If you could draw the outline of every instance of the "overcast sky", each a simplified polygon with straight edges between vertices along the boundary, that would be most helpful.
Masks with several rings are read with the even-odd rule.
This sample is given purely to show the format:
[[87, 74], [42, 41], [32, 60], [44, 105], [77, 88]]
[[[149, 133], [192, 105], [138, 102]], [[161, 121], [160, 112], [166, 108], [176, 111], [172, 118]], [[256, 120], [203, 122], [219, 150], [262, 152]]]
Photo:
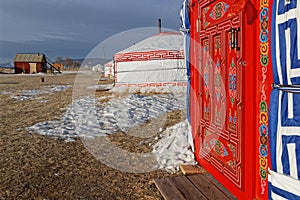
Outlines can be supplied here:
[[76, 58], [84, 58], [96, 46], [103, 41], [119, 33], [137, 28], [150, 27], [157, 27], [157, 22], [158, 18], [162, 18], [162, 27], [167, 29], [178, 30], [180, 26], [179, 11], [183, 0], [0, 0], [0, 62], [11, 61], [16, 53], [44, 53], [49, 57], [54, 59], [58, 56]]

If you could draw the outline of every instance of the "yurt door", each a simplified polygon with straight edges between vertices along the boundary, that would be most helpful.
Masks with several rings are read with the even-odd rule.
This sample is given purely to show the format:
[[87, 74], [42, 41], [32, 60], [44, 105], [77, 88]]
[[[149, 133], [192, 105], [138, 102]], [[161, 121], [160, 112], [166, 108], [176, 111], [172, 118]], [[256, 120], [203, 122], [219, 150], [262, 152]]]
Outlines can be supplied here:
[[220, 180], [224, 180], [229, 183], [242, 190], [244, 173], [243, 162], [245, 155], [245, 151], [241, 148], [244, 146], [242, 125], [243, 119], [242, 105], [243, 101], [242, 95], [244, 83], [242, 77], [243, 71], [243, 62], [241, 62], [242, 48], [240, 38], [242, 30], [241, 15], [238, 15], [229, 17], [230, 1], [216, 1], [207, 5], [200, 5], [199, 9], [201, 14], [199, 38], [201, 49], [199, 66], [200, 80], [200, 126], [199, 133], [200, 147], [199, 152], [196, 152], [201, 165], [210, 170], [211, 173]]

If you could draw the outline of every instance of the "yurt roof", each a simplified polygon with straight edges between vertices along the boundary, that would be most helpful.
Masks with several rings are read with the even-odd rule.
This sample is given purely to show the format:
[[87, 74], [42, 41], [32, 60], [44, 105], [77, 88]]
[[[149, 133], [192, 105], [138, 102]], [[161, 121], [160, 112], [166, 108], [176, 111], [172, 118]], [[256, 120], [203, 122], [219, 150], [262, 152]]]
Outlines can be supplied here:
[[105, 63], [104, 67], [111, 67], [113, 65], [113, 61], [112, 60], [110, 61], [106, 63]]
[[142, 52], [160, 50], [183, 50], [184, 46], [184, 36], [179, 32], [164, 32], [157, 34], [150, 37], [138, 43], [137, 43], [130, 47], [117, 53], [118, 54], [126, 53], [131, 52]]

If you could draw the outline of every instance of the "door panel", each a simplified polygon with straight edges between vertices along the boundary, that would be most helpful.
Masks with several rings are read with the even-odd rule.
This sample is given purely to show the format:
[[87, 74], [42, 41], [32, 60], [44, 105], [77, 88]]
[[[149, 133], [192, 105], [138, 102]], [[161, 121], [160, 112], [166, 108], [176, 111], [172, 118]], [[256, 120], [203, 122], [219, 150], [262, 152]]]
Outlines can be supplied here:
[[202, 49], [200, 55], [202, 59], [199, 67], [202, 80], [200, 88], [200, 108], [203, 114], [199, 117], [201, 126], [199, 138], [201, 146], [199, 153], [200, 163], [202, 162], [215, 168], [223, 177], [227, 179], [239, 188], [243, 188], [242, 174], [244, 174], [243, 161], [245, 159], [244, 144], [241, 125], [243, 120], [242, 104], [243, 80], [243, 69], [240, 63], [240, 56], [242, 54], [239, 42], [239, 37], [242, 32], [241, 20], [240, 16], [228, 16], [227, 11], [232, 3], [231, 1], [227, 0], [222, 2], [213, 2], [207, 5], [198, 7], [202, 14], [202, 21], [199, 39]]
[[211, 104], [211, 91], [210, 93], [211, 88], [210, 88], [212, 65], [212, 61], [210, 56], [210, 52], [209, 41], [207, 38], [200, 41], [202, 41], [202, 59], [203, 57], [202, 64], [200, 70], [201, 71], [203, 75], [202, 90], [203, 90], [202, 95], [203, 93], [202, 98], [203, 96], [202, 103], [203, 116], [202, 118], [207, 121], [210, 121], [211, 117], [211, 109], [212, 111]]

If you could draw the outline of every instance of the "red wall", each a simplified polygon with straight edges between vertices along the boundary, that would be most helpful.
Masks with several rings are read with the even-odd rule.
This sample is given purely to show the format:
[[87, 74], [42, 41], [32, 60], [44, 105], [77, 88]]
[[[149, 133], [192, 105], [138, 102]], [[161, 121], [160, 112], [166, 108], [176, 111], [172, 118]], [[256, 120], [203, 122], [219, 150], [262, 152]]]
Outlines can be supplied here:
[[[18, 74], [22, 73], [29, 74], [30, 74], [30, 64], [27, 62], [16, 62], [14, 63], [15, 67], [15, 73]], [[37, 63], [36, 68], [37, 73], [42, 72], [46, 72], [46, 70], [44, 70], [44, 65], [46, 64], [42, 63]]]

